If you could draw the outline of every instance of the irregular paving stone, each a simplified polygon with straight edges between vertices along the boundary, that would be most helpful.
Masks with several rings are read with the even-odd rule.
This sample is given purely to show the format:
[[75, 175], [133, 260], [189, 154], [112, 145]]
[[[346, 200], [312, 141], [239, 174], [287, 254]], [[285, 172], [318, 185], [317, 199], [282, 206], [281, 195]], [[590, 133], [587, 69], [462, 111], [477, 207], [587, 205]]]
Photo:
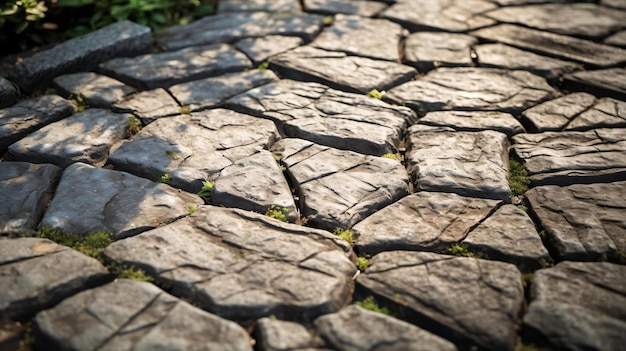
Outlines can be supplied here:
[[44, 211], [52, 197], [55, 188], [61, 176], [62, 170], [54, 165], [46, 164], [34, 164], [18, 162], [0, 162], [0, 233], [17, 233], [35, 230]]
[[328, 15], [333, 15], [338, 13], [351, 14], [366, 17], [372, 17], [376, 15], [386, 8], [388, 6], [383, 3], [374, 1], [352, 0], [304, 0], [303, 4], [307, 12], [313, 12]]
[[218, 8], [218, 13], [245, 11], [262, 11], [285, 12], [297, 12], [301, 10], [299, 0], [220, 0]]
[[531, 287], [532, 302], [524, 319], [524, 335], [534, 341], [547, 341], [559, 350], [598, 350], [617, 351], [622, 349], [626, 338], [626, 285], [623, 278], [626, 274], [626, 266], [602, 262], [587, 263], [575, 262], [562, 262], [555, 267], [541, 270], [535, 273]]
[[432, 131], [415, 130], [411, 127], [408, 132], [407, 147], [407, 168], [412, 177], [415, 188], [424, 191], [452, 192], [465, 196], [503, 200], [509, 202], [511, 194], [508, 183], [508, 154], [509, 142], [506, 135], [495, 131], [466, 132]]
[[297, 47], [301, 45], [303, 41], [301, 38], [276, 35], [270, 35], [265, 37], [255, 38], [250, 38], [244, 39], [236, 43], [235, 47], [239, 50], [244, 53], [253, 61], [255, 65], [259, 65], [264, 62], [270, 57]]
[[557, 92], [542, 78], [525, 71], [511, 71], [489, 68], [441, 68], [430, 72], [419, 80], [411, 81], [392, 89], [385, 95], [385, 99], [398, 104], [405, 104], [415, 110], [422, 115], [429, 111], [444, 110], [494, 110], [516, 114], [529, 107], [555, 96]]
[[272, 71], [266, 70], [252, 70], [245, 72], [228, 74], [213, 78], [204, 79], [172, 86], [168, 89], [180, 104], [188, 107], [193, 111], [219, 106], [229, 98], [259, 86], [267, 84], [278, 80], [278, 78]]
[[120, 279], [101, 287], [83, 292], [67, 299], [53, 308], [39, 313], [35, 319], [37, 334], [37, 343], [47, 348], [81, 350], [158, 350], [231, 350], [252, 351], [249, 338], [245, 330], [234, 322], [228, 321], [201, 310], [166, 293], [149, 283]]
[[336, 228], [349, 228], [376, 211], [394, 202], [408, 194], [408, 179], [405, 170], [399, 162], [385, 158], [369, 156], [319, 145], [300, 139], [284, 139], [277, 142], [271, 150], [281, 158], [294, 182], [300, 198], [300, 209], [310, 225], [332, 231]]
[[13, 239], [0, 237], [0, 285], [4, 287], [0, 292], [0, 320], [10, 319], [15, 320], [26, 319], [41, 310], [52, 307], [64, 299], [82, 290], [90, 288], [103, 282], [108, 276], [108, 270], [97, 260], [46, 239], [34, 238], [17, 238]]
[[626, 9], [626, 3], [625, 3], [621, 0], [601, 0], [600, 3], [605, 6], [613, 7], [617, 8]]
[[36, 131], [10, 146], [5, 156], [5, 160], [11, 160], [38, 163], [51, 163], [63, 168], [75, 162], [82, 162], [90, 164], [99, 164], [105, 161], [113, 144], [125, 138], [127, 131], [127, 120], [132, 115], [112, 113], [106, 110], [96, 109], [89, 109], [65, 119], [51, 124]]
[[0, 76], [0, 108], [2, 108], [10, 106], [17, 102], [18, 98], [18, 93], [16, 89], [11, 82]]
[[323, 28], [323, 17], [318, 15], [293, 13], [289, 14], [260, 12], [237, 12], [220, 14], [206, 17], [184, 26], [175, 26], [166, 30], [157, 37], [157, 44], [169, 50], [174, 50], [186, 47], [206, 44], [221, 43], [232, 43], [247, 38], [263, 37], [271, 35], [297, 36], [308, 42], [312, 40]]
[[551, 33], [509, 24], [503, 24], [492, 27], [486, 28], [471, 32], [470, 34], [486, 40], [499, 42], [541, 54], [567, 60], [575, 61], [597, 67], [615, 66], [626, 63], [626, 50], [606, 45], [599, 44], [592, 41], [580, 39], [573, 37]]
[[622, 68], [609, 69], [592, 71], [585, 71], [577, 72], [565, 75], [562, 85], [564, 89], [579, 91], [585, 91], [593, 94], [597, 96], [603, 96], [612, 97], [621, 100], [626, 100], [626, 69]]
[[415, 114], [407, 108], [390, 105], [378, 100], [367, 96], [338, 91], [316, 83], [307, 83], [281, 80], [277, 82], [254, 89], [233, 98], [226, 103], [229, 107], [249, 114], [274, 120], [283, 128], [286, 135], [312, 141], [319, 144], [357, 152], [378, 155], [396, 152], [407, 124], [415, 122], [416, 118]]
[[113, 243], [105, 249], [104, 256], [118, 263], [131, 264], [142, 269], [173, 287], [173, 294], [190, 299], [206, 310], [226, 318], [237, 320], [248, 320], [275, 315], [278, 319], [297, 320], [311, 320], [319, 315], [337, 311], [351, 300], [353, 288], [352, 277], [357, 270], [349, 259], [353, 254], [349, 245], [341, 239], [327, 232], [278, 221], [262, 215], [246, 211], [209, 206], [200, 206], [194, 215], [164, 227]]
[[223, 74], [224, 73], [241, 71], [251, 67], [251, 63], [244, 54], [225, 44], [217, 44], [188, 48], [177, 51], [143, 55], [133, 58], [119, 58], [108, 61], [99, 66], [104, 73], [128, 84], [143, 89], [165, 88], [172, 85]]
[[328, 51], [309, 47], [301, 47], [270, 58], [271, 67], [276, 70], [281, 77], [297, 80], [312, 81], [322, 83], [337, 89], [355, 92], [367, 93], [374, 89], [381, 91], [390, 89], [411, 79], [416, 73], [415, 69], [398, 63], [374, 60], [367, 58], [355, 56], [349, 56], [345, 53]]
[[52, 81], [54, 85], [64, 97], [72, 98], [80, 96], [87, 105], [91, 107], [98, 107], [107, 108], [118, 101], [125, 96], [136, 91], [135, 89], [116, 80], [108, 77], [89, 72], [83, 72], [59, 76]]
[[298, 350], [315, 351], [323, 351], [329, 349], [320, 349], [325, 346], [323, 340], [313, 334], [302, 325], [294, 322], [284, 321], [268, 318], [263, 318], [258, 321], [256, 331], [256, 339], [261, 350], [268, 351], [294, 351]]
[[430, 32], [417, 32], [408, 36], [405, 43], [404, 58], [405, 63], [409, 65], [414, 66], [422, 73], [441, 66], [447, 67], [460, 66], [472, 66], [471, 50], [473, 45], [478, 43], [477, 39], [469, 35], [448, 33]]
[[56, 95], [46, 95], [23, 101], [9, 108], [0, 110], [0, 155], [7, 151], [8, 146], [16, 142], [27, 135], [46, 125], [64, 118], [70, 115], [74, 112], [74, 107], [70, 102]]
[[515, 266], [507, 263], [464, 257], [457, 257], [426, 252], [392, 251], [378, 254], [370, 260], [371, 264], [365, 273], [359, 275], [357, 282], [360, 286], [401, 306], [406, 312], [408, 319], [424, 329], [436, 331], [441, 336], [453, 342], [460, 348], [469, 350], [471, 346], [475, 345], [482, 349], [493, 350], [513, 350], [517, 341], [516, 327], [524, 298], [524, 293], [520, 273]]
[[54, 77], [64, 74], [91, 70], [101, 63], [116, 57], [130, 57], [150, 52], [151, 42], [151, 36], [149, 27], [139, 25], [129, 21], [121, 21], [80, 37], [69, 40], [25, 59], [14, 68], [10, 75], [10, 79], [15, 82], [23, 89], [29, 92], [44, 88]]
[[549, 186], [534, 187], [525, 194], [531, 206], [532, 211], [538, 219], [541, 227], [545, 228], [548, 244], [556, 254], [559, 260], [570, 260], [583, 261], [596, 260], [604, 257], [612, 258], [616, 255], [626, 253], [626, 221], [623, 215], [626, 208], [626, 201], [623, 195], [626, 190], [626, 181], [603, 184], [577, 184], [565, 187]]
[[42, 220], [41, 225], [72, 233], [83, 235], [96, 231], [108, 232], [114, 239], [121, 239], [166, 224], [189, 214], [189, 207], [204, 204], [198, 196], [186, 193], [163, 184], [157, 183], [122, 172], [98, 168], [80, 163], [76, 163], [66, 168], [52, 200]]
[[160, 88], [152, 90], [145, 91], [135, 94], [117, 103], [111, 107], [114, 112], [123, 113], [131, 113], [139, 118], [146, 124], [151, 122], [158, 118], [180, 114], [181, 108], [176, 100], [164, 89]]
[[216, 109], [181, 116], [159, 119], [145, 127], [129, 141], [124, 143], [110, 155], [109, 162], [116, 168], [143, 177], [157, 181], [165, 174], [169, 174], [171, 178], [170, 185], [195, 193], [199, 192], [204, 180], [215, 181], [221, 171], [238, 160], [249, 156], [261, 149], [267, 149], [280, 136], [273, 122], [222, 109]]
[[518, 158], [523, 160], [533, 186], [552, 184], [561, 186], [576, 183], [601, 182], [624, 180], [626, 169], [626, 161], [624, 154], [626, 147], [626, 131], [622, 129], [594, 129], [582, 132], [546, 132], [538, 134], [518, 134], [512, 138], [513, 144], [512, 150]]
[[604, 43], [609, 45], [618, 46], [624, 48], [626, 48], [626, 30], [622, 30], [622, 31], [616, 33], [604, 39]]
[[399, 62], [399, 57], [398, 46], [402, 36], [403, 28], [398, 24], [382, 19], [373, 19], [340, 14], [335, 16], [332, 26], [323, 31], [313, 42], [310, 46], [329, 51], [338, 51], [357, 56]]
[[525, 132], [524, 128], [520, 122], [513, 116], [507, 113], [492, 111], [442, 111], [438, 112], [430, 112], [420, 119], [419, 123], [431, 126], [442, 127], [449, 127], [455, 130], [462, 131], [471, 131], [494, 130], [506, 134], [509, 138], [513, 135]]

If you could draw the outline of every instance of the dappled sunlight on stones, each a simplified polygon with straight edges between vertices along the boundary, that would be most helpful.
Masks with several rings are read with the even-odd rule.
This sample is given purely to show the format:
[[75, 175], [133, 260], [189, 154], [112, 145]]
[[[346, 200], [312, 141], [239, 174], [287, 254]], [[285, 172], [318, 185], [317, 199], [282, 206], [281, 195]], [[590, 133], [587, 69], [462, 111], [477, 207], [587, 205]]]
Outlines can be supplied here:
[[388, 6], [381, 2], [365, 0], [304, 0], [303, 2], [304, 6], [307, 11], [329, 15], [340, 13], [357, 15], [367, 17], [372, 17], [376, 15], [386, 8]]
[[235, 44], [236, 48], [244, 53], [253, 61], [255, 65], [260, 65], [269, 58], [275, 55], [300, 46], [303, 42], [302, 38], [276, 35], [268, 35], [268, 36], [243, 39]]
[[604, 96], [611, 97], [622, 100], [626, 100], [626, 68], [612, 68], [612, 69], [589, 71], [575, 72], [564, 76], [563, 87], [570, 90], [577, 91], [583, 91], [588, 92], [600, 97]]
[[71, 99], [80, 97], [85, 104], [91, 107], [98, 107], [107, 108], [118, 101], [125, 96], [137, 91], [132, 87], [128, 86], [114, 79], [91, 72], [84, 72], [59, 76], [54, 79], [53, 83], [56, 89], [65, 97]]
[[301, 10], [299, 0], [220, 0], [218, 7], [218, 13], [248, 11], [261, 11], [284, 12], [298, 12]]
[[131, 113], [139, 118], [145, 123], [149, 123], [158, 118], [180, 114], [180, 107], [175, 99], [164, 89], [160, 88], [152, 90], [143, 91], [133, 95], [117, 103], [111, 107], [114, 112], [125, 113]]
[[9, 81], [4, 78], [5, 77], [0, 77], [0, 108], [8, 107], [14, 104], [18, 99], [18, 93], [15, 86]]

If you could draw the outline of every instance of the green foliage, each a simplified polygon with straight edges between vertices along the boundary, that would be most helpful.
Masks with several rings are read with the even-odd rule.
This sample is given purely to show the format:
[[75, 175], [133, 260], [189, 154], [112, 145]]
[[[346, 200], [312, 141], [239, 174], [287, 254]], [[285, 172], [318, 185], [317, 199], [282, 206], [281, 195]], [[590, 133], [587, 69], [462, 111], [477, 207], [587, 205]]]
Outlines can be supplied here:
[[188, 106], [182, 106], [179, 108], [179, 112], [182, 114], [191, 114], [191, 108]]
[[513, 159], [510, 159], [509, 166], [509, 185], [513, 196], [518, 196], [524, 194], [528, 189], [530, 182], [527, 171], [521, 163]]
[[138, 269], [137, 269], [133, 266], [129, 266], [131, 267], [126, 267], [120, 272], [119, 277], [143, 282], [151, 282], [155, 280], [152, 277], [147, 275], [144, 270]]
[[86, 110], [89, 106], [85, 103], [84, 98], [79, 94], [76, 96], [71, 95], [69, 96], [70, 102], [74, 105], [76, 113], [77, 112], [82, 112]]
[[191, 204], [190, 203], [187, 207], [188, 211], [188, 213], [190, 216], [194, 214], [195, 213], [197, 209], [195, 205]]
[[133, 116], [131, 116], [126, 120], [127, 130], [128, 134], [132, 136], [133, 135], [137, 134], [141, 129], [141, 121], [137, 118]]
[[372, 89], [367, 95], [373, 98], [375, 98], [381, 100], [385, 94], [387, 92], [383, 91], [381, 92], [376, 89]]
[[41, 20], [46, 17], [47, 8], [44, 1], [30, 0], [9, 0], [0, 6], [0, 33], [10, 32], [15, 34], [19, 34], [23, 32], [33, 23]]
[[463, 257], [480, 257], [481, 255], [476, 253], [470, 252], [467, 244], [463, 243], [457, 243], [448, 249], [448, 252], [456, 256]]
[[353, 243], [353, 235], [351, 231], [346, 229], [336, 228], [333, 232], [334, 235], [339, 236], [339, 237], [347, 242], [352, 245]]
[[398, 154], [390, 153], [388, 153], [381, 156], [381, 157], [398, 161], [399, 163], [402, 159], [402, 157]]
[[20, 236], [31, 237], [45, 238], [53, 241], [61, 245], [69, 247], [86, 255], [102, 261], [102, 250], [113, 242], [111, 238], [106, 232], [93, 232], [89, 233], [85, 236], [64, 232], [60, 230], [45, 227], [34, 232], [26, 233]]
[[203, 198], [211, 198], [213, 189], [214, 187], [214, 183], [209, 181], [204, 181], [201, 189], [200, 192], [197, 193], [197, 195]]
[[374, 312], [381, 313], [387, 315], [391, 315], [391, 314], [388, 308], [384, 307], [380, 307], [377, 302], [373, 296], [369, 296], [364, 299], [365, 300], [355, 302], [355, 304], [363, 308]]
[[365, 257], [358, 257], [356, 262], [355, 264], [357, 268], [361, 271], [365, 271], [369, 266], [370, 265], [369, 260]]
[[548, 237], [547, 239], [547, 234], [545, 230], [546, 229], [543, 229], [538, 233], [540, 237], [544, 242], [547, 241]]
[[171, 175], [169, 173], [165, 173], [160, 177], [159, 182], [165, 184], [169, 183], [172, 179]]
[[269, 67], [269, 62], [266, 61], [266, 62], [261, 63], [257, 68], [257, 70], [267, 70]]
[[174, 150], [166, 150], [165, 153], [170, 156], [173, 160], [177, 160], [181, 158], [180, 157]]
[[289, 214], [289, 210], [287, 208], [275, 206], [276, 205], [273, 205], [266, 211], [265, 216], [266, 216], [285, 222], [287, 222], [287, 217], [285, 217]]

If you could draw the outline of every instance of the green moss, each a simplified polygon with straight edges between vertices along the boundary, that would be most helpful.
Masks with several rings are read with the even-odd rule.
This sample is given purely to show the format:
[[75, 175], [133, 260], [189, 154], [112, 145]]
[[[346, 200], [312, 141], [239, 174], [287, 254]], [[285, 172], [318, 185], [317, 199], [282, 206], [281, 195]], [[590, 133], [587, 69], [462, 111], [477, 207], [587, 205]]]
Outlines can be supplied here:
[[353, 243], [353, 235], [351, 231], [346, 229], [336, 228], [333, 232], [334, 235], [339, 236], [339, 237], [347, 242], [352, 245]]
[[269, 62], [264, 62], [260, 64], [257, 68], [257, 70], [267, 70], [269, 67]]
[[188, 206], [187, 204], [188, 213], [190, 216], [194, 214], [195, 213], [197, 209], [195, 205], [191, 204], [189, 204]]
[[128, 134], [132, 136], [133, 135], [137, 134], [141, 129], [141, 123], [139, 119], [135, 117], [131, 116], [126, 120], [127, 130]]
[[266, 211], [265, 216], [266, 216], [285, 222], [287, 222], [287, 215], [289, 214], [289, 210], [286, 208], [273, 205]]
[[213, 189], [214, 187], [214, 183], [209, 181], [204, 181], [201, 190], [196, 194], [199, 196], [203, 198], [211, 198]]
[[402, 159], [402, 157], [398, 154], [388, 153], [381, 156], [381, 157], [398, 161], [399, 163]]
[[369, 296], [364, 299], [365, 300], [355, 302], [355, 304], [367, 310], [387, 315], [391, 315], [391, 314], [388, 308], [384, 307], [380, 307], [377, 302], [373, 296]]
[[358, 257], [356, 262], [355, 264], [357, 268], [361, 271], [365, 271], [369, 266], [370, 265], [369, 260], [365, 257]]
[[173, 160], [177, 160], [181, 158], [180, 157], [174, 150], [166, 150], [165, 153], [170, 156]]
[[376, 89], [372, 89], [367, 95], [373, 98], [375, 98], [381, 100], [385, 94], [385, 91], [383, 91], [381, 92]]
[[187, 106], [182, 106], [179, 108], [179, 112], [182, 114], [191, 114], [191, 108]]
[[528, 172], [521, 163], [513, 159], [510, 159], [509, 164], [509, 185], [511, 190], [512, 196], [518, 196], [523, 194], [527, 191], [530, 184], [530, 180], [528, 177]]
[[160, 177], [159, 182], [164, 184], [168, 184], [172, 179], [171, 175], [167, 173], [165, 173]]
[[469, 247], [467, 244], [463, 243], [457, 243], [448, 249], [448, 252], [456, 256], [463, 257], [481, 257], [481, 255], [480, 254], [469, 251]]
[[26, 233], [18, 236], [25, 237], [32, 237], [45, 238], [53, 241], [61, 245], [69, 247], [86, 255], [102, 261], [102, 252], [112, 241], [111, 237], [106, 232], [91, 232], [84, 236], [65, 232], [55, 229], [45, 227], [34, 232]]
[[75, 96], [71, 94], [69, 97], [70, 101], [74, 106], [77, 113], [82, 112], [89, 108], [89, 107], [84, 100], [83, 96], [79, 94]]
[[120, 272], [119, 277], [143, 282], [151, 282], [155, 280], [152, 277], [147, 275], [144, 270], [138, 269], [137, 269], [133, 266], [129, 266], [131, 267], [126, 267]]

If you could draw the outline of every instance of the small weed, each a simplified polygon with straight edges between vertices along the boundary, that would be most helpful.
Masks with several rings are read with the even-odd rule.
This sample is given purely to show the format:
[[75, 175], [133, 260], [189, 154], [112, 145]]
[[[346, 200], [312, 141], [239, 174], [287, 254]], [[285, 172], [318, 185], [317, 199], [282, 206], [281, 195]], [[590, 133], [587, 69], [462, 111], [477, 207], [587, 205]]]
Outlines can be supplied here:
[[540, 237], [544, 242], [547, 241], [548, 237], [547, 239], [547, 234], [545, 230], [546, 229], [543, 229], [538, 233]]
[[150, 276], [147, 275], [144, 271], [140, 269], [136, 269], [133, 265], [129, 267], [125, 267], [120, 273], [120, 278], [124, 278], [143, 282], [152, 282], [154, 279]]
[[518, 196], [523, 194], [527, 191], [530, 184], [530, 180], [528, 177], [528, 172], [521, 163], [513, 159], [510, 159], [509, 164], [510, 169], [509, 172], [509, 185], [511, 190], [512, 196]]
[[329, 15], [324, 17], [323, 24], [327, 26], [331, 25], [334, 21], [334, 17]]
[[363, 272], [368, 268], [370, 264], [368, 259], [365, 257], [358, 257], [356, 262], [355, 264], [358, 269]]
[[93, 232], [89, 233], [85, 236], [78, 235], [46, 227], [45, 227], [33, 232], [24, 234], [19, 236], [45, 238], [51, 240], [61, 245], [69, 247], [86, 255], [102, 261], [102, 250], [113, 242], [111, 238], [106, 232]]
[[126, 123], [127, 127], [127, 131], [130, 136], [137, 134], [141, 129], [141, 123], [139, 119], [133, 116], [132, 116], [127, 119]]
[[287, 168], [285, 166], [281, 165], [279, 165], [279, 170], [282, 172], [286, 172]]
[[468, 246], [467, 244], [463, 243], [457, 243], [448, 249], [448, 252], [456, 256], [463, 257], [480, 257], [480, 255], [469, 251]]
[[525, 273], [521, 275], [522, 279], [523, 285], [525, 289], [529, 287], [531, 282], [534, 275], [534, 273]]
[[212, 196], [212, 192], [214, 187], [214, 183], [209, 181], [204, 181], [201, 190], [196, 194], [199, 196], [203, 198], [209, 198]]
[[528, 207], [526, 205], [522, 204], [518, 204], [517, 207], [523, 211], [526, 212], [528, 212]]
[[287, 222], [287, 217], [285, 217], [289, 214], [289, 210], [287, 208], [275, 206], [276, 205], [273, 205], [266, 211], [265, 216], [266, 216], [285, 222]]
[[195, 205], [191, 204], [190, 203], [187, 207], [189, 216], [191, 216], [195, 213], [197, 209]]
[[261, 70], [267, 70], [269, 67], [269, 61], [268, 63], [267, 61], [262, 63], [257, 67], [257, 70], [263, 71]]
[[373, 296], [369, 296], [364, 299], [365, 300], [355, 302], [355, 304], [363, 308], [374, 312], [381, 313], [387, 315], [391, 315], [391, 314], [388, 308], [384, 307], [380, 307], [377, 302]]
[[397, 154], [392, 153], [388, 153], [381, 156], [381, 157], [398, 161], [399, 163], [402, 159], [400, 155], [396, 153]]
[[170, 156], [173, 160], [177, 160], [181, 158], [180, 157], [174, 150], [166, 150], [165, 153]]
[[373, 98], [375, 98], [381, 100], [386, 93], [387, 92], [383, 91], [381, 92], [376, 89], [372, 89], [367, 95]]
[[79, 94], [74, 97], [72, 93], [69, 97], [71, 103], [75, 106], [75, 111], [78, 112], [76, 113], [85, 111], [89, 107], [84, 100], [83, 96]]
[[172, 179], [171, 175], [169, 173], [165, 173], [160, 177], [159, 182], [164, 184], [168, 184]]
[[191, 108], [188, 106], [182, 106], [179, 108], [179, 112], [182, 114], [191, 114]]
[[339, 237], [347, 242], [352, 245], [353, 243], [353, 235], [351, 231], [349, 230], [338, 228], [336, 228], [333, 232], [333, 234]]

